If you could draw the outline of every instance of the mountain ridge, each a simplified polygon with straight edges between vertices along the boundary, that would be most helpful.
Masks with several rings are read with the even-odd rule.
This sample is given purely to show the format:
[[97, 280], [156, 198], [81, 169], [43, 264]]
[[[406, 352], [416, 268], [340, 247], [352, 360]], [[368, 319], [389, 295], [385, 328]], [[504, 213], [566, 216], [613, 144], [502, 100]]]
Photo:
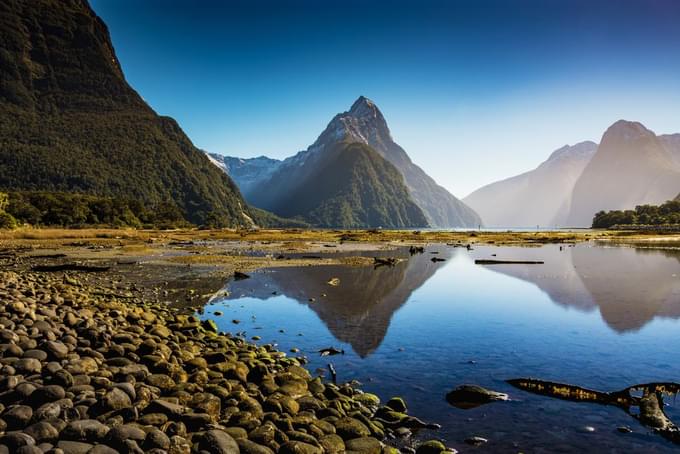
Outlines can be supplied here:
[[38, 0], [29, 3], [17, 0], [7, 0], [0, 3], [0, 95], [0, 137], [4, 138], [0, 151], [0, 190], [63, 191], [140, 200], [150, 207], [172, 202], [192, 223], [226, 226], [252, 225], [248, 209], [233, 181], [213, 165], [192, 143], [173, 119], [156, 114], [127, 82], [113, 47], [107, 27], [85, 0]]

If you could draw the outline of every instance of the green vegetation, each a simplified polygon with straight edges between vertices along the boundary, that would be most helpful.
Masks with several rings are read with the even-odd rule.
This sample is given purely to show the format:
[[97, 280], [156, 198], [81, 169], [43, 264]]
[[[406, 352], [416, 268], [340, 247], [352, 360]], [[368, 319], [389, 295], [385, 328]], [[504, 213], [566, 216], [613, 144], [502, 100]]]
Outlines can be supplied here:
[[639, 225], [651, 225], [655, 226], [680, 224], [680, 198], [674, 200], [668, 201], [658, 206], [650, 205], [635, 206], [635, 210], [628, 210], [600, 211], [594, 217], [592, 225], [593, 228], [609, 228], [614, 226]]
[[[175, 204], [171, 202], [162, 203], [152, 206], [147, 205], [138, 200], [96, 196], [88, 194], [78, 193], [37, 191], [18, 191], [7, 193], [0, 192], [0, 228], [13, 228], [20, 224], [26, 224], [36, 227], [58, 227], [81, 228], [95, 226], [170, 229], [195, 227], [188, 222]], [[302, 220], [282, 218], [266, 211], [250, 207], [250, 211], [253, 215], [253, 221], [259, 226], [265, 228], [306, 228], [311, 226]], [[202, 224], [203, 227], [217, 227], [219, 223], [213, 224]]]
[[173, 119], [157, 115], [126, 82], [112, 46], [106, 27], [85, 2], [70, 2], [7, 0], [0, 2], [0, 144], [0, 191], [39, 191], [84, 193], [117, 200], [136, 200], [148, 207], [174, 206], [170, 209], [195, 225], [230, 226], [247, 226], [249, 213], [238, 189], [231, 180], [196, 148]]
[[12, 229], [16, 227], [17, 223], [15, 217], [8, 213], [7, 209], [9, 205], [9, 199], [8, 195], [4, 193], [0, 193], [0, 229]]
[[264, 210], [250, 206], [250, 213], [252, 213], [254, 222], [260, 227], [265, 228], [307, 228], [311, 227], [309, 223], [301, 219], [296, 219], [284, 218]]
[[421, 210], [410, 197], [401, 174], [395, 167], [366, 144], [340, 142], [324, 152], [324, 162], [311, 164], [317, 167], [305, 180], [287, 190], [284, 196], [279, 200], [275, 211], [278, 215], [291, 218], [300, 217], [314, 226], [336, 228], [368, 228], [372, 227], [395, 228], [421, 227], [429, 224]]
[[174, 203], [164, 203], [150, 208], [139, 201], [119, 199], [76, 193], [69, 193], [36, 191], [34, 192], [12, 192], [5, 195], [7, 199], [6, 212], [20, 223], [35, 226], [49, 226], [72, 227], [94, 226], [175, 228], [190, 226]]

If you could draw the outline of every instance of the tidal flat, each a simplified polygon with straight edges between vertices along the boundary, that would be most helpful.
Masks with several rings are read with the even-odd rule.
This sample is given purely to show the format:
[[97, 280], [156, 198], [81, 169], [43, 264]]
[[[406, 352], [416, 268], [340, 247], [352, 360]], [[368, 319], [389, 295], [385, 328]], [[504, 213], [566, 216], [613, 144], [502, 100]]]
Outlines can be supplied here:
[[[595, 452], [623, 450], [669, 452], [678, 446], [641, 418], [639, 409], [557, 399], [516, 388], [508, 380], [531, 377], [610, 392], [643, 383], [677, 381], [680, 369], [674, 360], [680, 314], [680, 236], [599, 231], [547, 232], [239, 231], [137, 231], [136, 230], [29, 230], [0, 233], [3, 327], [1, 441], [12, 452], [23, 445], [50, 444], [71, 450], [139, 449], [227, 452], [237, 446], [244, 452], [341, 452], [389, 452], [393, 446], [405, 452], [438, 452], [444, 447], [464, 452]], [[468, 383], [507, 395], [509, 399], [463, 408], [447, 402], [447, 393]], [[665, 397], [661, 409], [670, 421], [680, 415], [674, 400]], [[524, 261], [529, 263], [478, 265], [474, 260]]]

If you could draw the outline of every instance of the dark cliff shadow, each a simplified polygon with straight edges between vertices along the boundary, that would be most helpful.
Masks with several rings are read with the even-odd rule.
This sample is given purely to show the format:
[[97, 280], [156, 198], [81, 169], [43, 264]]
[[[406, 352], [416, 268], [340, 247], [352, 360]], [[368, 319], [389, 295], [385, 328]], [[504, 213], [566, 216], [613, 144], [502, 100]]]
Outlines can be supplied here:
[[657, 317], [680, 318], [680, 251], [630, 248], [626, 247], [589, 247], [585, 245], [574, 247], [564, 247], [561, 252], [558, 246], [551, 245], [539, 248], [516, 248], [503, 253], [503, 258], [545, 260], [545, 265], [508, 265], [488, 266], [491, 270], [533, 283], [547, 294], [554, 303], [567, 307], [588, 311], [598, 308], [605, 323], [615, 331], [621, 333], [638, 330]]
[[[351, 345], [353, 350], [361, 357], [367, 357], [380, 346], [386, 334], [393, 315], [408, 299], [413, 292], [424, 284], [439, 269], [448, 262], [432, 262], [432, 257], [448, 259], [454, 254], [450, 248], [441, 248], [438, 255], [427, 253], [409, 256], [408, 251], [398, 251], [391, 255], [404, 259], [393, 266], [323, 266], [276, 268], [253, 274], [250, 279], [231, 283], [229, 287], [230, 293], [225, 299], [233, 299], [245, 296], [266, 299], [273, 296], [273, 292], [288, 297], [308, 306], [323, 321], [335, 338]], [[327, 282], [333, 278], [339, 278], [340, 284], [334, 286]]]

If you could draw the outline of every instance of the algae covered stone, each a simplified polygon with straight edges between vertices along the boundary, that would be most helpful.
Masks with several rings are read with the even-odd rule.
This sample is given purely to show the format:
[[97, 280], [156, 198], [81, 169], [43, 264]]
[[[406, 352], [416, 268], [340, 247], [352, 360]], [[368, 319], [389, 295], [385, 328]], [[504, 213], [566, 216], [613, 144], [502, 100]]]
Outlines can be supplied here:
[[446, 451], [446, 446], [441, 442], [437, 440], [429, 440], [419, 445], [416, 451], [416, 454], [439, 454]]

